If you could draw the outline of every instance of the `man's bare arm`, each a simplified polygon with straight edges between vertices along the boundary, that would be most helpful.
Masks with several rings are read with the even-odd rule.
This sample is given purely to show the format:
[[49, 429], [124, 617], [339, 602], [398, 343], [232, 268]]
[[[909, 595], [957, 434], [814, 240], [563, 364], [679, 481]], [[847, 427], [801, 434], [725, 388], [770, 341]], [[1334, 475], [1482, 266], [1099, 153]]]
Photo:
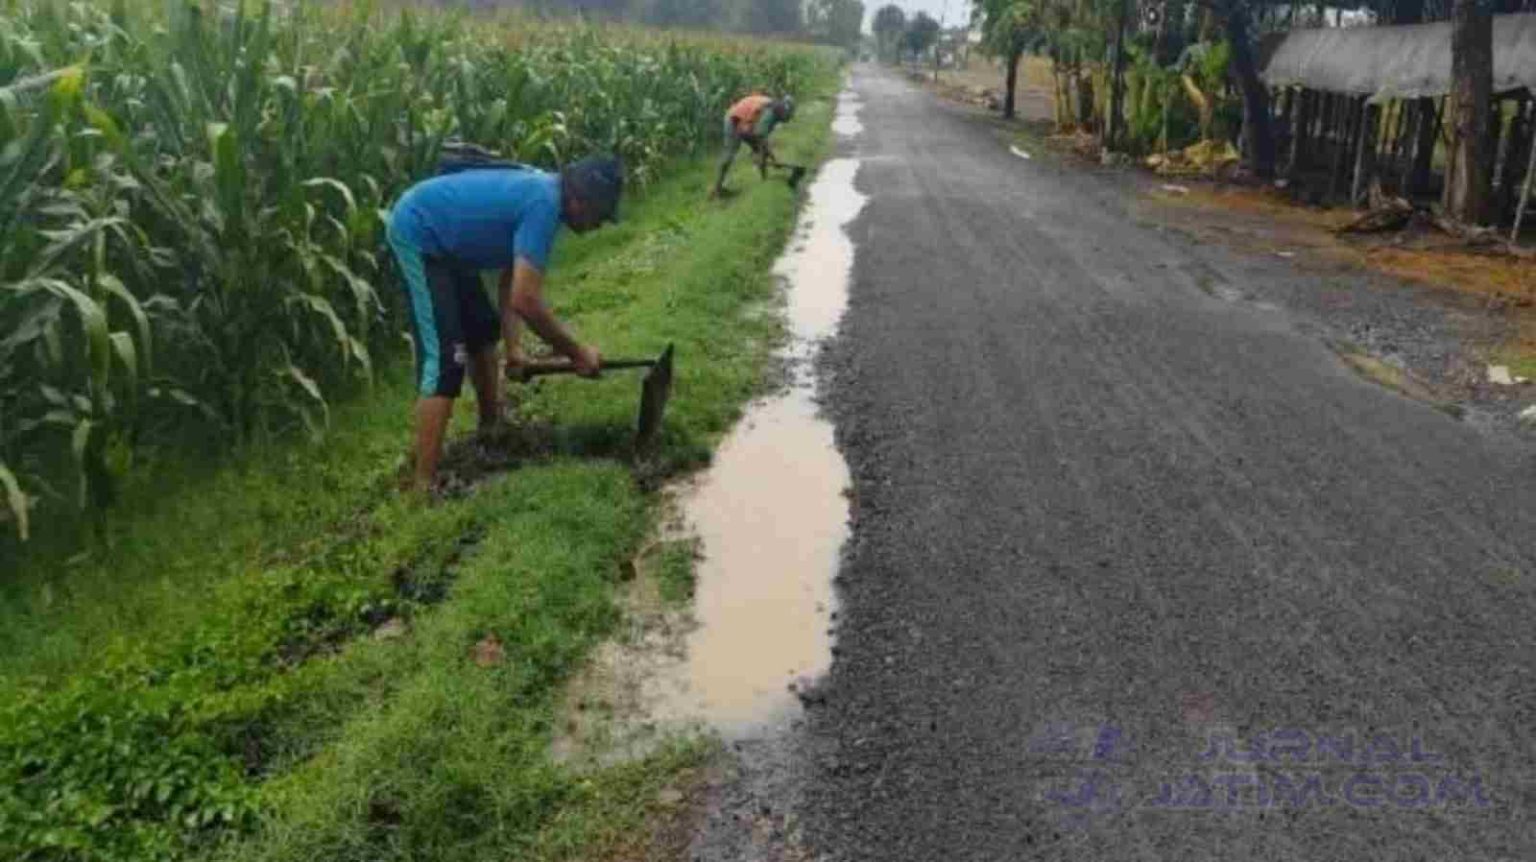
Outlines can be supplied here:
[[515, 264], [509, 307], [542, 339], [559, 353], [570, 358], [574, 364], [586, 374], [596, 374], [600, 367], [600, 357], [595, 349], [582, 346], [554, 316], [542, 297], [542, 273], [520, 258]]
[[522, 356], [520, 341], [522, 324], [519, 316], [513, 308], [512, 302], [515, 268], [506, 268], [501, 273], [498, 285], [498, 307], [500, 314], [501, 335], [506, 347], [506, 360], [508, 365], [521, 364]]

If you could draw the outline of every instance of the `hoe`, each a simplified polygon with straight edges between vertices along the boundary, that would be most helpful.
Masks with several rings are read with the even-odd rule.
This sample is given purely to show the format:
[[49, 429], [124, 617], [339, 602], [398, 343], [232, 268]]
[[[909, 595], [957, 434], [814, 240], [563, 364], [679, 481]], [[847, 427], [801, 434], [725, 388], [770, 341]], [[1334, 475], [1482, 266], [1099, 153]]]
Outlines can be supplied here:
[[782, 163], [776, 158], [765, 152], [757, 156], [758, 167], [762, 178], [767, 179], [769, 167], [782, 169], [788, 172], [786, 180], [791, 189], [797, 189], [799, 185], [808, 172], [808, 168], [804, 166]]
[[[643, 379], [636, 434], [636, 452], [648, 448], [659, 431], [670, 394], [673, 366], [673, 347], [670, 343], [658, 358], [650, 359], [604, 359], [601, 367], [603, 371], [644, 368], [650, 369]], [[574, 368], [566, 361], [534, 361], [523, 365], [518, 380], [524, 382], [542, 376], [574, 373]]]

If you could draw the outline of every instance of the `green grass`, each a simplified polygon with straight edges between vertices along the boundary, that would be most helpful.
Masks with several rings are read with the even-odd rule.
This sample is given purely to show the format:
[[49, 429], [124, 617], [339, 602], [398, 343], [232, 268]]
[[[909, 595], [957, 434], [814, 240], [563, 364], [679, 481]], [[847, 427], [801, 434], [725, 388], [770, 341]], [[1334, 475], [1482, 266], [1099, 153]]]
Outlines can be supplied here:
[[[617, 621], [619, 568], [654, 526], [655, 502], [617, 458], [632, 427], [639, 377], [616, 373], [601, 381], [547, 380], [521, 397], [521, 417], [559, 430], [553, 444], [459, 499], [422, 507], [396, 491], [412, 396], [408, 374], [397, 368], [368, 399], [337, 409], [325, 440], [252, 448], [219, 470], [161, 465], [131, 486], [105, 546], [71, 558], [39, 548], [0, 583], [0, 857], [32, 859], [220, 858], [269, 860], [591, 858], [625, 842], [655, 809], [655, 790], [703, 757], [701, 745], [682, 741], [642, 762], [587, 776], [568, 773], [547, 755], [562, 684]], [[732, 181], [744, 193], [722, 204], [705, 202], [713, 161], [703, 157], [681, 165], [625, 208], [623, 224], [585, 238], [564, 237], [547, 289], [558, 312], [608, 355], [649, 354], [674, 341], [678, 367], [659, 461], [665, 474], [700, 465], [761, 384], [765, 358], [783, 331], [777, 318], [746, 312], [775, 301], [770, 268], [790, 230], [797, 201], [782, 182], [761, 183], [741, 164]], [[810, 161], [826, 156], [834, 80], [826, 80], [782, 134], [781, 154]], [[664, 549], [662, 571], [674, 597], [692, 587], [690, 562]], [[474, 647], [492, 638], [501, 644], [499, 661], [475, 662]], [[474, 407], [466, 397], [454, 428], [469, 431]]]
[[653, 559], [646, 564], [653, 569], [659, 596], [663, 602], [673, 606], [686, 604], [693, 598], [696, 581], [696, 562], [700, 555], [698, 540], [681, 540], [659, 544], [653, 552]]
[[1504, 364], [1508, 366], [1512, 376], [1536, 380], [1536, 353], [1524, 345], [1507, 347], [1495, 353], [1494, 363], [1499, 364]]

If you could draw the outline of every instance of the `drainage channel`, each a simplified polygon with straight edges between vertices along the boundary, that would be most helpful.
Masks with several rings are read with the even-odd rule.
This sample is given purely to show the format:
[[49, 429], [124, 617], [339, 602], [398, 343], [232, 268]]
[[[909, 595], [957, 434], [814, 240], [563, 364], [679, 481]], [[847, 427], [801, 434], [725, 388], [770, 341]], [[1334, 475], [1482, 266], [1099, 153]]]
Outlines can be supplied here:
[[[814, 359], [820, 344], [833, 335], [846, 304], [854, 251], [846, 230], [866, 201], [854, 187], [858, 160], [840, 157], [823, 165], [810, 188], [790, 248], [774, 268], [784, 285], [791, 340], [783, 352], [791, 377], [786, 390], [753, 404], [722, 445], [710, 469], [680, 496], [683, 519], [700, 542], [701, 556], [696, 569], [695, 620], [682, 661], [652, 679], [651, 709], [656, 719], [703, 723], [729, 739], [775, 723], [799, 709], [795, 691], [826, 672], [830, 664], [835, 603], [833, 580], [848, 531], [847, 467], [835, 446], [832, 425], [817, 411]], [[856, 97], [843, 93], [832, 128], [843, 139], [860, 133]]]

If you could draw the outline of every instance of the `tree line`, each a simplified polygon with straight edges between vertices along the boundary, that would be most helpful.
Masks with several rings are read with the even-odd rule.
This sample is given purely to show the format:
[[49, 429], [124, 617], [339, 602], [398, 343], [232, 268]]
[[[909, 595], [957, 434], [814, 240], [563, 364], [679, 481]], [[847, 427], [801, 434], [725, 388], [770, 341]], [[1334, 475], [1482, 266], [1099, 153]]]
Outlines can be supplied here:
[[888, 3], [877, 11], [872, 22], [872, 28], [879, 57], [895, 62], [907, 55], [915, 60], [937, 44], [942, 33], [941, 24], [925, 12], [920, 11], [909, 18], [901, 7]]
[[557, 16], [577, 15], [590, 19], [630, 22], [670, 28], [713, 29], [807, 39], [854, 49], [859, 43], [865, 8], [861, 0], [674, 0], [525, 0], [520, 5], [542, 15]]

